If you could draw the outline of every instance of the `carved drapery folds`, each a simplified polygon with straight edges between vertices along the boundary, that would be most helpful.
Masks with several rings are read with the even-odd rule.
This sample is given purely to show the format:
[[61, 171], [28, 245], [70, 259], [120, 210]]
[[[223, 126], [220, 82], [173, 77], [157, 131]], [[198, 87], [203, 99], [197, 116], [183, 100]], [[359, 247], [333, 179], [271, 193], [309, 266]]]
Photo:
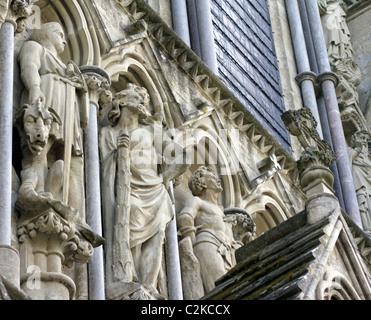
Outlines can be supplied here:
[[[158, 299], [171, 298], [172, 283], [181, 284], [182, 278], [172, 279], [168, 262], [174, 262], [180, 256], [163, 250], [171, 242], [164, 232], [178, 211], [178, 228], [173, 234], [176, 240], [180, 234], [180, 252], [184, 299], [199, 299], [214, 286], [214, 282], [235, 266], [234, 250], [254, 240], [257, 227], [251, 215], [277, 205], [277, 225], [287, 217], [285, 210], [295, 213], [290, 196], [300, 196], [297, 207], [303, 207], [303, 193], [287, 188], [297, 171], [292, 157], [205, 66], [149, 8], [145, 1], [57, 1], [40, 1], [42, 22], [57, 18], [64, 24], [49, 23], [40, 29], [26, 31], [17, 44], [16, 52], [23, 46], [18, 57], [21, 84], [16, 88], [19, 94], [23, 89], [21, 100], [16, 103], [16, 122], [21, 138], [22, 157], [15, 161], [22, 182], [17, 194], [16, 210], [20, 215], [17, 226], [21, 263], [21, 288], [33, 299], [65, 299], [80, 298], [79, 285], [83, 283], [91, 289], [96, 279], [89, 273], [89, 280], [74, 266], [88, 262], [97, 246], [104, 241], [85, 223], [85, 214], [94, 213], [99, 222], [103, 222], [105, 242], [104, 253], [105, 269], [99, 265], [103, 278], [103, 299]], [[316, 171], [305, 174], [307, 167], [317, 167], [322, 177], [333, 156], [324, 142], [319, 149], [309, 141], [300, 167], [308, 185]], [[199, 165], [212, 165], [214, 170], [205, 170], [211, 177], [200, 192], [192, 196], [186, 181], [180, 181], [180, 174], [189, 177]], [[299, 137], [304, 141], [312, 134], [313, 119], [303, 112], [303, 125], [293, 120], [292, 129], [297, 125], [306, 132]], [[95, 168], [101, 179], [89, 173], [88, 164], [93, 159], [86, 146], [90, 146], [101, 153]], [[204, 155], [203, 163], [193, 162], [191, 168], [185, 160], [185, 147]], [[95, 199], [103, 208], [89, 204], [89, 183], [96, 184], [100, 196]], [[227, 170], [222, 172], [221, 158], [228, 161], [241, 145], [243, 154], [232, 164], [225, 160]], [[88, 136], [98, 138], [97, 132], [89, 131], [92, 118], [99, 135], [99, 145], [89, 143]], [[201, 142], [215, 143], [215, 155], [211, 147], [201, 152]], [[219, 128], [228, 133], [228, 140], [219, 142]], [[20, 15], [23, 5], [32, 1], [18, 1]], [[170, 181], [175, 181], [174, 193], [168, 189]], [[178, 144], [177, 133], [185, 140]], [[196, 134], [203, 137], [194, 144]], [[221, 184], [226, 189], [221, 195]], [[324, 179], [331, 185], [330, 177]], [[217, 164], [211, 163], [214, 156]]]
[[163, 149], [167, 146], [163, 139], [163, 130], [162, 123], [156, 120], [147, 109], [150, 99], [148, 92], [145, 88], [130, 83], [125, 90], [119, 92], [113, 97], [112, 108], [108, 116], [113, 125], [102, 128], [100, 134], [100, 147], [102, 163], [103, 197], [103, 209], [105, 220], [105, 233], [107, 237], [106, 260], [107, 298], [112, 299], [165, 299], [158, 287], [158, 280], [161, 268], [162, 254], [162, 245], [164, 240], [166, 227], [173, 217], [174, 213], [171, 200], [167, 190], [168, 182], [182, 174], [187, 168], [182, 148], [173, 142], [170, 143], [181, 159], [175, 159], [163, 169], [162, 175], [158, 172], [159, 159], [166, 156]]
[[336, 90], [338, 102], [340, 109], [346, 137], [350, 138], [355, 131], [367, 128], [364, 117], [359, 107], [359, 100], [357, 88], [362, 79], [362, 74], [357, 64], [355, 63], [353, 49], [351, 41], [351, 37], [346, 20], [346, 3], [342, 0], [318, 0], [321, 16], [322, 25], [327, 46], [330, 65], [333, 72], [337, 74], [339, 81]]
[[351, 144], [348, 153], [351, 165], [353, 179], [360, 210], [363, 228], [366, 232], [371, 233], [371, 156], [368, 149], [368, 142], [371, 137], [367, 130], [361, 130], [354, 133], [351, 140]]
[[[49, 23], [34, 31], [30, 40], [25, 42], [19, 54], [21, 76], [24, 86], [21, 102], [22, 106], [17, 115], [18, 128], [21, 138], [22, 159], [21, 182], [16, 203], [16, 207], [20, 213], [17, 230], [20, 244], [22, 272], [21, 280], [23, 289], [34, 299], [73, 299], [76, 288], [74, 281], [62, 273], [62, 265], [69, 267], [75, 262], [86, 263], [93, 254], [93, 248], [101, 244], [103, 240], [99, 235], [95, 234], [85, 222], [85, 208], [84, 199], [82, 127], [87, 126], [87, 110], [84, 96], [87, 90], [85, 81], [77, 66], [71, 62], [65, 65], [58, 56], [64, 49], [66, 43], [63, 30], [58, 23]], [[29, 286], [30, 268], [36, 268], [39, 272], [39, 288]]]

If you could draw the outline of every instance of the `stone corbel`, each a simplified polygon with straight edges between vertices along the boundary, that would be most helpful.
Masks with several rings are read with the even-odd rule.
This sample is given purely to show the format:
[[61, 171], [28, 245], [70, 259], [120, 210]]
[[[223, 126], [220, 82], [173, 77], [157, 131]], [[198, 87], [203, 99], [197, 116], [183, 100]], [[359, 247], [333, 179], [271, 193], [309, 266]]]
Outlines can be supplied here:
[[67, 220], [51, 208], [43, 213], [29, 216], [24, 214], [19, 221], [17, 230], [19, 238], [21, 257], [21, 287], [32, 299], [43, 300], [53, 299], [64, 300], [72, 299], [75, 292], [75, 285], [72, 279], [62, 273], [62, 266], [71, 267], [74, 262], [83, 263], [87, 263], [93, 254], [93, 245], [83, 235], [80, 228], [76, 222]]
[[[306, 193], [307, 197], [317, 194], [328, 193], [332, 194], [335, 192], [332, 188], [334, 181], [333, 174], [329, 168], [332, 162], [335, 161], [336, 157], [327, 141], [321, 140], [316, 128], [317, 124], [313, 116], [308, 108], [303, 108], [299, 110], [293, 110], [285, 112], [282, 116], [283, 121], [291, 134], [297, 137], [303, 148], [303, 154], [297, 162], [297, 166], [299, 171], [301, 186]], [[332, 77], [332, 72], [328, 74]]]

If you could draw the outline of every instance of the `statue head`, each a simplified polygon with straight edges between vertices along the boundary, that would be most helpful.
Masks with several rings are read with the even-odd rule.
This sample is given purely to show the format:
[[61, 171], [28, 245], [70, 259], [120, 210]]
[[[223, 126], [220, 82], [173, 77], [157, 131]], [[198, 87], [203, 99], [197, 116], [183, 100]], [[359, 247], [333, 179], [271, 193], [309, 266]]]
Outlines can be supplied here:
[[32, 154], [36, 156], [40, 154], [45, 147], [48, 140], [51, 127], [53, 121], [57, 121], [60, 125], [61, 123], [59, 116], [52, 112], [48, 110], [43, 106], [41, 100], [31, 105], [25, 104], [19, 111], [17, 115], [16, 119], [20, 128], [23, 132], [27, 145]]
[[204, 189], [210, 189], [218, 193], [222, 191], [221, 182], [218, 176], [211, 167], [207, 166], [201, 166], [193, 173], [189, 180], [188, 184], [189, 188], [194, 196], [200, 196]]
[[62, 27], [59, 23], [55, 22], [50, 22], [41, 25], [40, 29], [35, 29], [30, 39], [37, 42], [43, 46], [53, 51], [55, 50], [58, 55], [63, 52], [67, 43], [65, 39], [65, 35]]
[[356, 132], [355, 132], [352, 137], [351, 140], [351, 147], [354, 148], [358, 147], [362, 149], [363, 148], [367, 148], [368, 146], [368, 141], [371, 137], [371, 135], [368, 131], [364, 130], [360, 130]]
[[122, 108], [129, 108], [139, 113], [139, 119], [144, 119], [152, 115], [150, 113], [147, 109], [150, 100], [149, 95], [147, 91], [144, 87], [140, 87], [134, 84], [129, 83], [124, 91], [119, 92], [114, 95], [112, 104], [112, 108], [108, 116], [109, 120], [115, 125], [120, 117]]

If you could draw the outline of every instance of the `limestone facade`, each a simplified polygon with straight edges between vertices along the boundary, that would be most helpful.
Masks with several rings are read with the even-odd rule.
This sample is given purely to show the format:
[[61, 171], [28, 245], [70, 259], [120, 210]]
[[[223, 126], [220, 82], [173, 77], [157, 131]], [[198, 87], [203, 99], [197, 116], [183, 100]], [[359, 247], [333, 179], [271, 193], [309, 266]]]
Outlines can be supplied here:
[[[370, 155], [367, 147], [371, 117], [367, 93], [369, 52], [358, 44], [369, 36], [365, 27], [353, 37], [352, 31], [367, 20], [369, 6], [360, 1], [357, 6], [346, 1], [291, 1], [265, 1], [264, 13], [277, 61], [277, 76], [281, 85], [274, 91], [282, 93], [283, 116], [275, 119], [286, 131], [289, 148], [255, 116], [260, 107], [270, 110], [268, 104], [250, 109], [219, 73], [220, 58], [213, 49], [213, 13], [209, 2], [138, 0], [28, 1], [0, 1], [0, 132], [0, 151], [2, 162], [0, 173], [0, 299], [71, 300], [224, 299], [231, 284], [241, 280], [230, 298], [359, 299], [370, 299], [371, 196]], [[259, 260], [262, 266], [273, 263], [274, 269], [260, 274], [250, 268]], [[250, 277], [257, 283], [277, 277], [283, 279], [279, 286], [267, 281], [262, 292]], [[196, 37], [193, 13], [205, 14]], [[302, 28], [306, 42], [298, 42], [293, 26]], [[294, 243], [303, 236], [309, 242], [305, 249]], [[221, 8], [228, 10], [224, 1], [214, 1]], [[291, 292], [283, 292], [288, 283]], [[360, 132], [363, 140], [357, 143]]]

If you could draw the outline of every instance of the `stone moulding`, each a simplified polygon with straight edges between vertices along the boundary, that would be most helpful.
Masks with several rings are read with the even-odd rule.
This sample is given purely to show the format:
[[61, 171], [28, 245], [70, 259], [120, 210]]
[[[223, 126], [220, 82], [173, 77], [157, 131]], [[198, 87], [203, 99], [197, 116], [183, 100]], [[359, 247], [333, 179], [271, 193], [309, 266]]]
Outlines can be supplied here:
[[144, 20], [147, 24], [150, 37], [157, 43], [160, 50], [166, 54], [169, 58], [180, 66], [180, 67], [195, 84], [213, 103], [218, 111], [222, 111], [233, 123], [265, 156], [275, 155], [282, 169], [291, 175], [296, 168], [296, 163], [291, 154], [283, 147], [279, 143], [267, 130], [246, 108], [234, 95], [222, 81], [219, 77], [214, 74], [204, 63], [180, 38], [171, 27], [166, 24], [156, 12], [143, 0], [116, 0], [126, 11], [134, 22], [140, 19]]

